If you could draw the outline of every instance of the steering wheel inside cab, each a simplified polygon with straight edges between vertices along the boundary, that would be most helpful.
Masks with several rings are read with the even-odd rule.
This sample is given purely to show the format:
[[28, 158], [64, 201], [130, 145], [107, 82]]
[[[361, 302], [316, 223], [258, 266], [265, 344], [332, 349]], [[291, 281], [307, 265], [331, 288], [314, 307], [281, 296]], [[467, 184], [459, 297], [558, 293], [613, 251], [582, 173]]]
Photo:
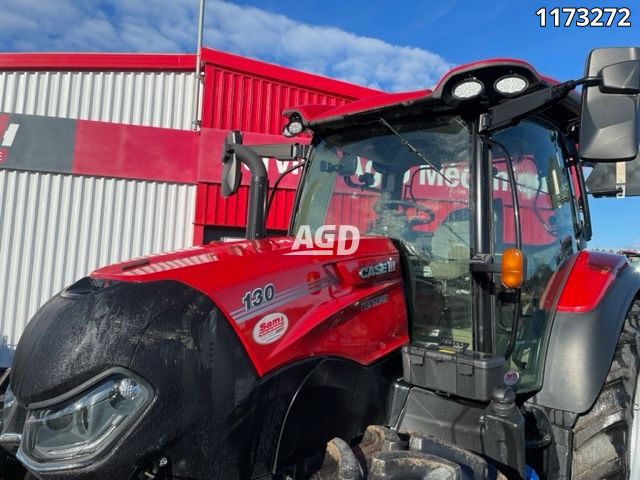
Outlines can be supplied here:
[[405, 200], [380, 200], [373, 207], [377, 215], [373, 228], [369, 232], [370, 234], [387, 236], [393, 238], [401, 239], [410, 242], [415, 241], [417, 237], [425, 233], [415, 229], [421, 225], [426, 225], [434, 221], [436, 217], [434, 211], [427, 207], [414, 202], [410, 202]]

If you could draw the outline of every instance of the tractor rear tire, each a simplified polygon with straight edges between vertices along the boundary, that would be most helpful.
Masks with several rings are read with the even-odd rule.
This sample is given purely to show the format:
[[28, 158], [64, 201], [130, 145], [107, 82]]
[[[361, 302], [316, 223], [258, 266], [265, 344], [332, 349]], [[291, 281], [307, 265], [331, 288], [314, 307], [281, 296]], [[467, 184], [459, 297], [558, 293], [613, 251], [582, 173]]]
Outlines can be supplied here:
[[490, 466], [484, 458], [451, 444], [425, 434], [413, 434], [409, 436], [400, 436], [396, 432], [381, 426], [369, 426], [360, 443], [351, 448], [343, 439], [336, 438], [328, 442], [323, 463], [321, 469], [312, 476], [312, 480], [508, 480], [503, 475]]
[[630, 457], [631, 453], [629, 448], [634, 414], [634, 397], [636, 390], [639, 370], [640, 334], [640, 301], [635, 301], [629, 311], [615, 351], [615, 355], [604, 385], [595, 403], [589, 411], [578, 417], [573, 429], [573, 439], [572, 480], [629, 480]]

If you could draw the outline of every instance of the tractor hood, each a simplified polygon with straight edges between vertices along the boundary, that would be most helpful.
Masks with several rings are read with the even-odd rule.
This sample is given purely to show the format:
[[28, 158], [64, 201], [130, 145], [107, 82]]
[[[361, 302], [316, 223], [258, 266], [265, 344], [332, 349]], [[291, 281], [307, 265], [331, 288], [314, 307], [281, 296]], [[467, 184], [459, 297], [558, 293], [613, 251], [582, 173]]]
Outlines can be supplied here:
[[194, 289], [176, 281], [145, 283], [97, 282], [85, 277], [53, 298], [39, 310], [29, 323], [22, 336], [17, 349], [12, 370], [11, 385], [14, 392], [24, 406], [53, 399], [70, 391], [94, 378], [109, 368], [129, 368], [143, 336], [150, 326], [169, 312], [184, 309], [188, 305], [201, 305], [203, 317], [212, 309], [210, 300]]
[[[17, 348], [10, 385], [18, 401], [12, 408], [17, 412], [4, 430], [24, 437], [17, 454], [26, 466], [47, 480], [129, 478], [131, 465], [142, 468], [165, 448], [169, 458], [184, 459], [173, 466], [179, 478], [209, 478], [214, 469], [220, 478], [254, 478], [249, 470], [265, 476], [271, 464], [246, 462], [252, 441], [241, 442], [227, 468], [221, 469], [218, 459], [206, 452], [227, 450], [231, 438], [253, 438], [253, 415], [265, 417], [246, 401], [268, 384], [281, 389], [280, 376], [296, 372], [302, 376], [289, 385], [285, 401], [276, 403], [283, 416], [290, 398], [310, 367], [325, 358], [339, 358], [343, 365], [369, 367], [388, 357], [408, 341], [406, 306], [398, 251], [388, 238], [364, 238], [345, 251], [328, 252], [326, 248], [297, 248], [292, 236], [209, 245], [131, 261], [101, 268], [58, 294], [38, 311], [25, 330]], [[38, 423], [23, 420], [26, 409], [34, 419], [89, 401], [95, 391], [110, 381], [119, 381], [122, 376], [139, 381], [151, 397], [121, 434], [105, 441], [97, 452], [79, 455], [79, 467], [71, 473], [63, 469], [71, 468], [52, 454], [45, 456], [33, 447]], [[69, 438], [63, 431], [54, 437], [65, 445]], [[86, 417], [100, 427], [100, 414]], [[64, 425], [41, 423], [47, 428], [60, 430]], [[265, 446], [270, 442], [263, 438], [258, 443]]]
[[[212, 244], [177, 252], [144, 258], [103, 268], [92, 273], [92, 278], [112, 281], [144, 283], [163, 281], [176, 281], [189, 286], [210, 298], [230, 322], [260, 376], [299, 358], [319, 354], [340, 355], [356, 362], [367, 365], [408, 341], [406, 326], [406, 309], [404, 303], [398, 251], [391, 240], [381, 237], [361, 238], [354, 253], [342, 254], [297, 246], [294, 237], [274, 237], [265, 239]], [[360, 312], [360, 303], [379, 297], [384, 300], [384, 306]], [[387, 310], [390, 318], [382, 321], [378, 320], [382, 310]], [[344, 331], [335, 328], [335, 322], [342, 322]], [[327, 343], [327, 337], [336, 339]]]
[[[272, 436], [281, 429], [290, 403], [310, 371], [324, 362], [338, 362], [342, 372], [368, 372], [379, 367], [382, 359], [393, 359], [389, 372], [399, 376], [399, 348], [408, 342], [406, 307], [398, 250], [388, 238], [364, 238], [347, 249], [328, 253], [326, 248], [297, 248], [293, 236], [207, 245], [130, 261], [99, 269], [58, 294], [38, 311], [24, 332], [17, 349], [10, 383], [16, 398], [3, 432], [22, 437], [17, 455], [29, 470], [46, 480], [135, 478], [169, 463], [172, 474], [161, 478], [264, 478], [272, 470], [276, 447]], [[111, 409], [119, 408], [120, 395], [135, 395], [136, 390], [123, 390], [123, 379], [137, 381], [145, 392], [144, 402], [112, 436], [88, 437], [110, 422]], [[76, 441], [75, 431], [89, 432], [80, 438], [83, 450], [75, 453], [73, 463], [57, 454]], [[67, 433], [67, 425], [49, 419], [73, 418], [73, 435]], [[110, 401], [93, 400], [106, 387]], [[283, 447], [286, 454], [299, 441], [297, 436]], [[225, 454], [223, 462], [211, 451]], [[357, 375], [346, 380], [358, 385]]]
[[[328, 255], [324, 252], [296, 250], [293, 236], [258, 240], [218, 243], [134, 260], [102, 268], [64, 290], [41, 308], [27, 326], [16, 351], [12, 380], [13, 391], [24, 405], [50, 400], [90, 380], [107, 368], [129, 368], [144, 336], [169, 312], [180, 315], [197, 310], [202, 318], [215, 306], [227, 320], [260, 376], [301, 357], [337, 353], [361, 364], [368, 364], [407, 342], [406, 317], [398, 252], [390, 240], [385, 238], [365, 238], [360, 240], [357, 251], [348, 255]], [[369, 315], [373, 319], [388, 308], [391, 320], [366, 325]], [[360, 303], [371, 299], [374, 304], [384, 302], [384, 307], [361, 312]], [[326, 335], [332, 326], [334, 342], [326, 342]], [[344, 322], [344, 332], [335, 329], [335, 321]], [[356, 326], [345, 320], [353, 316]]]

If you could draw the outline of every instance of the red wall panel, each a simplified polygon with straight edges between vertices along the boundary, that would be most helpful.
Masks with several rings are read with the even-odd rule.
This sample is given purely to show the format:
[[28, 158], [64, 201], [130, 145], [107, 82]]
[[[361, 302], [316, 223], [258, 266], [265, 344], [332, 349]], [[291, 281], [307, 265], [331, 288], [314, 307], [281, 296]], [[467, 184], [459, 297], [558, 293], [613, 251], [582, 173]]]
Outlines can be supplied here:
[[280, 134], [286, 121], [281, 113], [287, 108], [304, 104], [323, 104], [337, 106], [343, 105], [347, 100], [333, 95], [329, 95], [290, 85], [284, 85], [268, 79], [256, 77], [246, 73], [240, 74], [212, 66], [206, 64], [205, 69], [206, 87], [203, 114], [203, 126], [227, 130], [240, 130], [263, 133]]
[[[202, 118], [203, 128], [249, 132], [265, 134], [280, 135], [286, 120], [281, 113], [288, 108], [306, 104], [318, 104], [340, 106], [351, 101], [380, 93], [379, 91], [250, 59], [205, 48], [202, 55], [204, 66], [204, 84]], [[198, 185], [196, 213], [196, 238], [202, 238], [201, 234], [206, 226], [243, 227], [246, 222], [248, 187], [242, 186], [235, 197], [224, 199], [221, 195], [219, 182], [209, 178]], [[284, 230], [288, 228], [291, 212], [295, 198], [295, 185], [300, 175], [289, 175], [288, 182], [276, 193], [267, 222], [267, 229]], [[274, 179], [270, 178], [271, 186]]]
[[227, 130], [234, 129], [259, 133], [280, 134], [285, 121], [282, 112], [287, 108], [307, 104], [318, 104], [340, 106], [350, 101], [380, 93], [379, 91], [291, 69], [205, 48], [203, 55], [205, 81], [202, 117], [203, 127]]
[[[221, 187], [219, 183], [200, 182], [198, 186], [195, 224], [199, 226], [244, 227], [246, 220], [249, 188], [245, 185], [241, 185], [236, 195], [226, 199], [221, 195]], [[291, 210], [295, 200], [296, 190], [288, 188], [278, 190], [272, 203], [267, 221], [267, 228], [275, 230], [287, 230], [289, 223]]]

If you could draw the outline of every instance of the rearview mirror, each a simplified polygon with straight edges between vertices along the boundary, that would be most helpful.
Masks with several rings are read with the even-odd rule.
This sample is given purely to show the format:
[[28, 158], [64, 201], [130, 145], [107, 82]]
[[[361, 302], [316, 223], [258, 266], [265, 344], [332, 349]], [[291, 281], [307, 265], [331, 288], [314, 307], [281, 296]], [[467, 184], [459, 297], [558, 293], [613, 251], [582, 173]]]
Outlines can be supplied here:
[[338, 176], [348, 177], [356, 174], [358, 165], [358, 157], [354, 154], [350, 153], [346, 153], [340, 159], [339, 163], [333, 163], [326, 161], [320, 161], [320, 171], [327, 172], [337, 172]]
[[640, 124], [639, 119], [640, 111], [640, 48], [603, 48], [593, 50], [587, 59], [586, 77], [600, 78], [599, 85], [585, 86], [582, 95], [582, 109], [580, 123], [580, 157], [586, 162], [616, 162], [633, 160], [638, 154], [640, 139]]
[[351, 176], [357, 173], [358, 157], [354, 154], [346, 154], [341, 160], [338, 170], [338, 174], [341, 176]]
[[225, 139], [223, 147], [222, 156], [223, 169], [221, 183], [223, 196], [228, 197], [235, 194], [240, 185], [242, 175], [240, 167], [240, 163], [233, 148], [233, 145], [242, 144], [243, 138], [241, 132], [237, 131], [230, 131]]

